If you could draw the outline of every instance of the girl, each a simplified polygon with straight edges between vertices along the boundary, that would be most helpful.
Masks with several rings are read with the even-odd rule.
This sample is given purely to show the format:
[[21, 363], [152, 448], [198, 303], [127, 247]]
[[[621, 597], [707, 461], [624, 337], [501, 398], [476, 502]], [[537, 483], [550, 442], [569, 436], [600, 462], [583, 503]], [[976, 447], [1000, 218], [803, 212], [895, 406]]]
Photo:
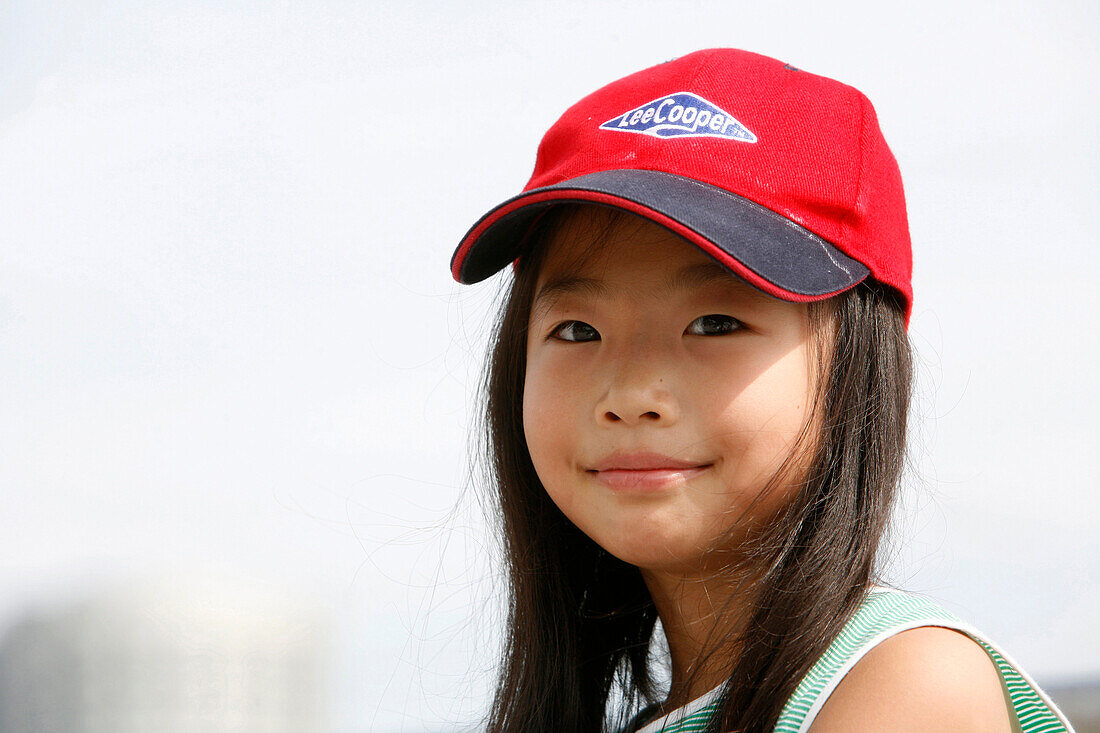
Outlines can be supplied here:
[[[571, 107], [542, 139], [533, 176], [522, 194], [491, 210], [468, 232], [451, 260], [458, 281], [479, 282], [512, 263], [514, 279], [501, 316], [487, 377], [487, 428], [510, 571], [510, 612], [504, 663], [488, 725], [490, 731], [961, 731], [1066, 730], [1069, 724], [1029, 678], [979, 632], [920, 597], [877, 585], [876, 551], [886, 527], [902, 470], [912, 359], [906, 331], [912, 302], [910, 244], [900, 175], [867, 99], [850, 87], [753, 53], [721, 49], [697, 52], [613, 82]], [[650, 667], [650, 645], [659, 619], [667, 642], [672, 682], [662, 695]]]

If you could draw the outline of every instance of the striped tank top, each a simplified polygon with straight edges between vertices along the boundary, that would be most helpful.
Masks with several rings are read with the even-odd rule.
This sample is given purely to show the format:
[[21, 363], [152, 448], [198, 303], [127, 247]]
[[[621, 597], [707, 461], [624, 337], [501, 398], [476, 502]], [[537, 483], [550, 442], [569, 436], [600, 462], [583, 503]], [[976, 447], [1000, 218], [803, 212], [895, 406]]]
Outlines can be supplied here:
[[[996, 665], [1012, 703], [1018, 729], [1024, 733], [1072, 733], [1072, 726], [1055, 705], [1019, 666], [1003, 651], [972, 627], [925, 598], [901, 591], [877, 586], [872, 588], [852, 618], [802, 680], [783, 709], [774, 729], [775, 733], [805, 733], [845, 674], [874, 646], [893, 635], [906, 630], [927, 626], [939, 626], [961, 631], [980, 644]], [[704, 730], [718, 705], [719, 687], [665, 716], [639, 729], [637, 733], [689, 733]]]

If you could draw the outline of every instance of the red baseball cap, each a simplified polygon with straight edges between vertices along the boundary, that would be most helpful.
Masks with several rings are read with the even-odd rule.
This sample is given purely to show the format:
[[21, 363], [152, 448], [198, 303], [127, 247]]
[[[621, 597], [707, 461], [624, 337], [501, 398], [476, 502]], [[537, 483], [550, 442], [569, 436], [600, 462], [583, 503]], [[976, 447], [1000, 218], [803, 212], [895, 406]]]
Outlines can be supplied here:
[[522, 254], [526, 234], [542, 210], [561, 202], [585, 202], [612, 206], [643, 216], [684, 237], [758, 289], [785, 301], [819, 301], [849, 289], [869, 277], [896, 290], [904, 302], [906, 324], [911, 312], [911, 247], [902, 182], [898, 166], [883, 137], [871, 102], [855, 88], [758, 54], [732, 49], [702, 50], [627, 76], [594, 92], [569, 108], [541, 139], [533, 175], [521, 193], [490, 210], [466, 233], [451, 259], [452, 275], [460, 283], [474, 283], [490, 277]]

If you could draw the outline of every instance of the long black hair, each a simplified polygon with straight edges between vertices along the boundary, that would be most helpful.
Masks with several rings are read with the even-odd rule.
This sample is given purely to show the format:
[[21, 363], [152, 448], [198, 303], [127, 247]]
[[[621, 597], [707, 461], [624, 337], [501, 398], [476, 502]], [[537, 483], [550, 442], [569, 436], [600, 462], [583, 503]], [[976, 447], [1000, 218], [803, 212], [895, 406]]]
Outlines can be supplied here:
[[[711, 641], [709, 656], [723, 661], [726, 681], [710, 731], [770, 732], [794, 688], [850, 617], [877, 576], [876, 556], [888, 524], [904, 462], [906, 426], [912, 379], [912, 358], [899, 296], [874, 282], [861, 284], [830, 300], [810, 304], [809, 315], [819, 382], [809, 421], [792, 456], [807, 455], [797, 495], [737, 548], [739, 560], [726, 570], [730, 579], [752, 577], [750, 614], [737, 629]], [[639, 569], [605, 552], [567, 519], [544, 491], [525, 445], [522, 411], [528, 322], [537, 278], [550, 232], [573, 212], [573, 205], [558, 205], [532, 230], [500, 313], [484, 383], [484, 444], [508, 572], [508, 619], [502, 663], [487, 728], [491, 733], [543, 731], [615, 731], [637, 726], [653, 716], [662, 701], [648, 658], [658, 615]], [[608, 218], [631, 215], [608, 208]], [[619, 701], [608, 710], [614, 692]]]

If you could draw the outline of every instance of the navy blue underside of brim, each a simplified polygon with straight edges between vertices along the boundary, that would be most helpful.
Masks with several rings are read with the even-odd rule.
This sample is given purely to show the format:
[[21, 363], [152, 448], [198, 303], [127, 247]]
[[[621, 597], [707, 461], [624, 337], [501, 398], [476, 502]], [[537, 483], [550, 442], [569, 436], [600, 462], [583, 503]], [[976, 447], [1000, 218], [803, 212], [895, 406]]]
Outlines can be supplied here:
[[[537, 202], [511, 211], [487, 228], [469, 249], [461, 266], [461, 282], [474, 283], [492, 276], [522, 254], [523, 240], [536, 216], [548, 206], [567, 201], [584, 201], [569, 196], [569, 191], [589, 191], [617, 197], [662, 214], [693, 231], [767, 281], [793, 294], [819, 296], [843, 291], [866, 278], [870, 270], [821, 237], [773, 211], [740, 196], [699, 181], [659, 171], [615, 170], [590, 174], [526, 192], [500, 205], [497, 209], [542, 193]], [[545, 199], [545, 193], [561, 189], [562, 199]]]

